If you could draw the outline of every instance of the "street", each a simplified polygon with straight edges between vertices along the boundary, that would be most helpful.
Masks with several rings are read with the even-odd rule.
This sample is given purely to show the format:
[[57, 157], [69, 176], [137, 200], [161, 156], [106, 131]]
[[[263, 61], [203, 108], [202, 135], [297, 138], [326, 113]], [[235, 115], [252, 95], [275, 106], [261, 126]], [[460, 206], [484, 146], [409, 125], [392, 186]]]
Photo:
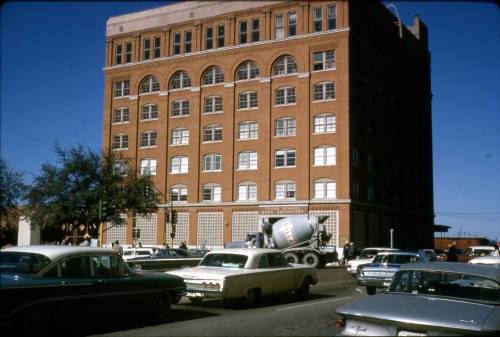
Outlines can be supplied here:
[[196, 305], [183, 298], [179, 304], [173, 306], [170, 316], [164, 324], [150, 325], [145, 318], [114, 319], [109, 322], [85, 328], [85, 334], [89, 335], [124, 336], [331, 336], [333, 331], [335, 316], [334, 312], [336, 307], [362, 297], [366, 296], [364, 289], [356, 285], [355, 279], [342, 268], [327, 268], [317, 270], [320, 281], [316, 286], [311, 287], [311, 295], [305, 300], [297, 300], [292, 294], [279, 297], [264, 298], [254, 307], [237, 306], [229, 308], [223, 308], [221, 300], [208, 300]]

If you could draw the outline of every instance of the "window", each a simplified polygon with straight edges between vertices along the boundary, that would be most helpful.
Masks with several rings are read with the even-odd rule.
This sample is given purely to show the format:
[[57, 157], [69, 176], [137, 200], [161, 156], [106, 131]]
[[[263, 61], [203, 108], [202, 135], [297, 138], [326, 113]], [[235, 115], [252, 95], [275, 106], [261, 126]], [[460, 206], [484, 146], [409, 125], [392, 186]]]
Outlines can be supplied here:
[[359, 151], [357, 148], [353, 147], [352, 150], [352, 166], [355, 167], [359, 167], [360, 162], [360, 158]]
[[208, 154], [203, 157], [203, 171], [208, 172], [217, 172], [221, 171], [221, 155], [217, 153], [212, 153], [214, 154]]
[[141, 119], [142, 121], [149, 120], [154, 120], [158, 119], [158, 108], [156, 104], [146, 104], [148, 105], [143, 105], [141, 111]]
[[79, 256], [81, 257], [76, 257], [62, 260], [60, 264], [61, 276], [63, 278], [86, 278], [90, 277], [90, 259], [86, 256]]
[[156, 175], [156, 173], [157, 161], [154, 159], [142, 159], [140, 165], [140, 174], [144, 176], [145, 175]]
[[180, 32], [175, 32], [173, 36], [173, 54], [176, 55], [180, 54], [181, 52], [181, 36]]
[[125, 107], [122, 107], [114, 109], [113, 118], [113, 124], [118, 124], [125, 123], [129, 122], [129, 108]]
[[117, 134], [119, 135], [114, 135], [113, 138], [112, 149], [115, 150], [127, 150], [128, 148], [128, 135], [124, 134]]
[[172, 130], [171, 143], [173, 145], [189, 144], [189, 130], [186, 128], [177, 128]]
[[286, 181], [288, 182], [277, 182], [275, 185], [275, 199], [278, 200], [291, 199], [295, 199], [295, 182], [290, 182]]
[[276, 15], [275, 18], [275, 39], [283, 39], [284, 37], [284, 32], [283, 15]]
[[218, 184], [207, 184], [203, 186], [202, 191], [202, 200], [205, 201], [221, 201], [221, 186]]
[[290, 136], [295, 136], [296, 134], [296, 122], [295, 118], [289, 117], [284, 117], [286, 118], [281, 118], [276, 120], [275, 125], [275, 136], [279, 137]]
[[155, 131], [149, 131], [141, 133], [141, 136], [140, 147], [156, 147], [157, 143], [157, 132]]
[[367, 200], [370, 201], [374, 201], [375, 192], [374, 185], [372, 184], [370, 184], [367, 189]]
[[253, 19], [252, 22], [252, 41], [255, 42], [259, 41], [259, 34], [260, 24], [259, 19]]
[[247, 43], [247, 24], [246, 20], [242, 20], [244, 21], [240, 21], [240, 23], [239, 28], [240, 26], [239, 33], [239, 42], [240, 44], [244, 44]]
[[258, 137], [258, 126], [257, 122], [251, 121], [249, 122], [241, 122], [239, 125], [239, 138], [240, 140], [249, 139], [257, 139]]
[[160, 57], [161, 45], [161, 41], [159, 36], [155, 36], [154, 39], [154, 58], [158, 58]]
[[374, 158], [373, 154], [369, 153], [367, 155], [367, 168], [369, 172], [373, 172], [374, 166]]
[[332, 146], [323, 146], [319, 147], [314, 148], [314, 166], [331, 166], [336, 165], [336, 147]]
[[318, 115], [314, 117], [314, 133], [335, 133], [336, 131], [336, 116], [333, 114], [325, 114], [321, 115]]
[[173, 174], [177, 174], [188, 173], [188, 157], [186, 156], [176, 156], [171, 158], [171, 168], [170, 173]]
[[120, 44], [115, 46], [115, 64], [121, 64], [122, 62], [122, 45]]
[[276, 150], [275, 153], [275, 167], [295, 167], [295, 161], [296, 151], [293, 149], [288, 149], [284, 150]]
[[185, 116], [189, 115], [189, 101], [187, 100], [177, 100], [172, 102], [172, 109], [171, 116]]
[[327, 16], [328, 24], [328, 30], [332, 30], [336, 29], [336, 5], [334, 4], [330, 4], [332, 5], [328, 5], [327, 9], [327, 13], [328, 17]]
[[211, 67], [204, 73], [203, 78], [203, 85], [211, 85], [221, 83], [225, 82], [224, 81], [224, 75], [222, 71], [219, 67], [213, 66], [215, 67]]
[[249, 183], [242, 183], [238, 185], [238, 201], [256, 201], [257, 199], [257, 185], [254, 183], [247, 182]]
[[359, 182], [355, 181], [352, 184], [352, 195], [353, 199], [358, 200], [359, 200], [360, 196], [360, 186]]
[[121, 159], [119, 160], [114, 160], [113, 163], [112, 168], [112, 172], [117, 175], [123, 176], [127, 176], [128, 172], [128, 161], [125, 159]]
[[213, 49], [213, 29], [210, 25], [210, 27], [207, 27], [205, 33], [205, 48], [206, 50]]
[[318, 32], [322, 31], [322, 9], [321, 7], [317, 7], [313, 9], [313, 26], [314, 24], [313, 30], [314, 32]]
[[219, 26], [218, 24], [217, 37], [217, 47], [219, 48], [224, 47], [224, 32], [225, 34], [224, 24], [220, 24]]
[[293, 87], [288, 87], [284, 88], [280, 88], [276, 90], [275, 99], [275, 103], [276, 105], [295, 104], [296, 102], [295, 88]]
[[209, 97], [205, 97], [204, 100], [204, 113], [211, 113], [222, 112], [223, 110], [222, 97], [220, 96], [211, 96]]
[[129, 80], [126, 80], [122, 81], [116, 81], [115, 80], [114, 97], [122, 97], [130, 95], [130, 82]]
[[336, 183], [334, 180], [328, 179], [322, 179], [320, 180], [316, 180], [314, 183], [314, 199], [322, 199], [327, 198], [331, 199], [336, 198]]
[[255, 108], [258, 106], [257, 93], [258, 92], [246, 92], [239, 94], [239, 109], [244, 109]]
[[175, 89], [186, 88], [191, 87], [191, 80], [187, 73], [183, 71], [177, 73], [173, 76], [170, 89]]
[[125, 49], [125, 62], [128, 63], [132, 62], [132, 43], [129, 42], [125, 44], [126, 48]]
[[259, 77], [259, 70], [257, 66], [254, 62], [245, 62], [238, 68], [237, 75], [237, 80], [245, 80], [254, 79]]
[[150, 59], [151, 51], [151, 40], [149, 39], [144, 39], [143, 42], [143, 60], [148, 60]]
[[318, 52], [313, 53], [313, 63], [314, 61], [313, 69], [316, 71], [321, 70], [334, 69], [335, 67], [335, 55], [333, 50], [328, 50], [330, 51]]
[[246, 151], [238, 154], [238, 169], [241, 170], [256, 170], [258, 162], [257, 157], [257, 152], [250, 151]]
[[204, 134], [203, 141], [206, 142], [211, 142], [222, 141], [222, 126], [218, 125], [212, 125], [204, 128]]
[[149, 93], [157, 92], [160, 90], [160, 86], [158, 81], [157, 80], [154, 76], [147, 76], [143, 81], [141, 85], [140, 93], [142, 94]]
[[273, 76], [282, 75], [296, 73], [297, 71], [297, 66], [293, 58], [289, 56], [283, 56], [278, 59], [274, 66], [273, 71]]
[[184, 34], [184, 53], [190, 53], [192, 50], [192, 32], [190, 31], [185, 31]]
[[170, 188], [170, 200], [173, 201], [181, 202], [183, 201], [187, 201], [187, 197], [188, 191], [186, 186], [185, 186], [179, 185], [181, 186], [174, 186]]
[[333, 82], [326, 82], [324, 83], [315, 84], [314, 87], [314, 101], [319, 101], [324, 100], [335, 99], [335, 86]]
[[297, 28], [296, 30], [297, 24], [297, 16], [296, 12], [289, 12], [288, 15], [288, 36], [295, 36], [297, 33]]

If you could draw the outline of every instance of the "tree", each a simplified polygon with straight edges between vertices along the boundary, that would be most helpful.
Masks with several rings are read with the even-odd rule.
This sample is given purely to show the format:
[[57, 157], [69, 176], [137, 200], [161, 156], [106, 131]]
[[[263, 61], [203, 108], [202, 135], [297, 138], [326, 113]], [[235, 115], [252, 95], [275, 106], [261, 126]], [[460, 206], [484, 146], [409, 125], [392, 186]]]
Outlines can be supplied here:
[[9, 169], [5, 161], [0, 158], [0, 246], [10, 243], [10, 244], [14, 244], [16, 240], [17, 231], [19, 220], [21, 213], [20, 203], [26, 190], [26, 186], [23, 180], [23, 174]]
[[59, 165], [52, 165], [47, 163], [42, 166], [40, 175], [35, 178], [34, 183], [27, 193], [28, 211], [32, 224], [47, 230], [59, 229], [65, 226], [74, 228], [81, 225], [91, 226], [97, 234], [101, 222], [123, 223], [122, 214], [132, 213], [145, 214], [156, 212], [158, 199], [154, 185], [149, 176], [137, 176], [134, 170], [129, 170], [125, 175], [115, 169], [115, 163], [119, 159], [111, 155], [103, 157], [99, 154], [81, 145], [66, 150], [57, 145], [55, 149]]

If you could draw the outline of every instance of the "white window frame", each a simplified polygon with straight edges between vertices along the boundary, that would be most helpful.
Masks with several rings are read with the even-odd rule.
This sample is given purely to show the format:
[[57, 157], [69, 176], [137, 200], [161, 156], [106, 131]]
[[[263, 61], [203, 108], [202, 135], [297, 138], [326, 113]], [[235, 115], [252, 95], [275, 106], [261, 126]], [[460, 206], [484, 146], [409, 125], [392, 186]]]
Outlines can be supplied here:
[[255, 121], [245, 121], [239, 123], [238, 132], [238, 140], [253, 140], [258, 139], [258, 123]]
[[[174, 185], [170, 187], [170, 201], [175, 202], [187, 202], [188, 196], [188, 190], [187, 186], [183, 185]], [[174, 194], [177, 194], [178, 198], [178, 200], [174, 199]]]
[[336, 147], [331, 145], [325, 145], [321, 146], [315, 147], [313, 152], [314, 154], [313, 166], [335, 166], [336, 164]]
[[188, 170], [189, 160], [187, 156], [174, 156], [171, 158], [170, 169], [170, 174], [183, 174], [188, 173]]
[[[275, 106], [292, 105], [296, 105], [296, 92], [295, 87], [281, 87], [275, 90]], [[279, 97], [281, 99], [278, 101]]]
[[[208, 125], [203, 128], [203, 143], [211, 143], [222, 142], [223, 138], [223, 130], [222, 125], [216, 124], [214, 125]], [[206, 136], [209, 136], [209, 139], [207, 140]], [[219, 138], [221, 139], [216, 139]]]
[[322, 71], [336, 69], [335, 60], [335, 51], [333, 50], [326, 50], [328, 51], [314, 52], [313, 55], [313, 71]]
[[141, 110], [140, 119], [141, 121], [158, 120], [158, 105], [153, 103], [148, 103], [150, 104], [145, 104], [141, 106]]
[[317, 179], [319, 180], [315, 180], [313, 185], [314, 187], [313, 199], [336, 199], [336, 181], [332, 179]]
[[275, 14], [274, 27], [275, 39], [284, 39], [285, 35], [284, 26], [284, 16], [281, 14], [277, 14], [276, 16]]
[[[323, 31], [323, 11], [322, 7], [313, 7], [312, 12], [313, 20], [313, 32], [319, 32]], [[318, 22], [320, 24], [320, 28], [318, 31], [317, 26]], [[319, 16], [318, 18], [318, 14], [319, 12]]]
[[172, 129], [171, 140], [171, 145], [188, 145], [189, 143], [189, 129], [187, 128], [179, 127], [181, 128], [176, 128]]
[[[258, 109], [258, 96], [257, 91], [247, 91], [239, 94], [238, 106], [238, 110]], [[253, 96], [255, 96], [255, 99], [253, 99]]]
[[154, 176], [156, 175], [157, 171], [157, 163], [156, 159], [148, 158], [146, 158], [141, 160], [140, 165], [140, 174], [143, 176], [147, 175]]
[[[320, 82], [322, 83], [318, 83], [314, 84], [313, 88], [313, 102], [331, 101], [336, 99], [335, 84], [334, 82]], [[332, 85], [332, 90], [327, 90], [328, 86]], [[332, 97], [327, 97], [331, 92]], [[318, 97], [319, 93], [322, 96]], [[318, 90], [319, 87], [322, 90]]]
[[[336, 29], [337, 25], [336, 6], [336, 4], [329, 4], [327, 7], [327, 28], [328, 30], [332, 30]], [[331, 13], [330, 9], [332, 9], [333, 7], [333, 15], [331, 15]], [[332, 25], [335, 27], [329, 27], [331, 26], [331, 22], [335, 23]]]
[[222, 155], [219, 153], [211, 153], [203, 156], [203, 172], [221, 172], [222, 170]]
[[171, 111], [171, 117], [180, 117], [189, 116], [190, 112], [190, 107], [189, 100], [176, 100], [172, 102]]
[[253, 182], [244, 182], [237, 185], [237, 197], [238, 195], [237, 201], [257, 201], [257, 184]]
[[313, 129], [313, 133], [316, 134], [332, 133], [336, 133], [336, 115], [332, 113], [326, 113], [322, 114], [316, 115], [314, 117], [313, 124], [314, 122]]
[[[124, 133], [120, 133], [113, 136], [112, 150], [115, 151], [117, 151], [128, 150], [128, 135]], [[114, 146], [117, 145], [118, 143], [118, 146]]]
[[128, 160], [126, 159], [116, 159], [118, 160], [114, 160], [112, 165], [113, 173], [122, 176], [127, 176], [128, 174]]
[[[275, 151], [275, 159], [274, 164], [275, 168], [291, 168], [296, 167], [296, 150], [294, 149], [278, 149], [276, 150]], [[283, 165], [278, 165], [278, 160], [283, 161]]]
[[192, 85], [191, 79], [185, 71], [180, 71], [175, 74], [174, 74], [170, 83], [170, 89], [173, 90], [177, 90], [190, 88]]
[[146, 131], [141, 133], [140, 142], [140, 148], [148, 148], [157, 147], [157, 143], [158, 135], [156, 131]]
[[221, 68], [213, 65], [212, 67], [208, 68], [203, 75], [202, 80], [202, 86], [209, 86], [224, 83], [224, 74]]
[[258, 168], [258, 155], [256, 151], [243, 151], [238, 154], [238, 170], [257, 170]]
[[[274, 64], [273, 66], [272, 77], [286, 76], [289, 75], [293, 74], [297, 74], [298, 70], [297, 64], [296, 63], [293, 57], [289, 56], [283, 56], [279, 58], [278, 58]], [[280, 64], [283, 63], [283, 65]]]
[[[260, 78], [260, 71], [258, 67], [255, 62], [249, 61], [247, 61], [240, 65], [240, 66], [237, 71], [236, 78], [236, 82], [241, 81], [245, 81], [249, 80], [258, 79]], [[240, 77], [241, 75], [245, 75], [244, 77]]]
[[216, 96], [209, 96], [204, 98], [204, 114], [219, 113], [223, 112], [223, 105], [222, 96], [218, 95], [214, 95]]
[[296, 183], [293, 181], [279, 181], [275, 183], [275, 200], [295, 200], [296, 198]]
[[120, 81], [115, 81], [114, 84], [114, 98], [123, 97], [128, 97], [130, 94], [130, 80], [124, 80]]
[[158, 92], [160, 91], [160, 85], [158, 81], [155, 77], [151, 75], [152, 76], [148, 76], [142, 81], [140, 89], [140, 94], [148, 94]]
[[[222, 192], [220, 184], [210, 183], [211, 184], [206, 184], [202, 186], [202, 201], [205, 202], [220, 202], [221, 200], [221, 192]], [[205, 191], [209, 191], [210, 195], [210, 199], [205, 199]]]
[[274, 136], [277, 137], [291, 137], [296, 136], [296, 119], [293, 117], [283, 117], [276, 120], [275, 121], [275, 127]]
[[[297, 21], [298, 15], [296, 11], [291, 11], [287, 13], [287, 33], [288, 37], [295, 36], [297, 35]], [[291, 33], [293, 27], [294, 32], [292, 35]], [[292, 16], [294, 16], [293, 24], [292, 21]]]
[[118, 107], [113, 110], [113, 120], [112, 124], [125, 124], [129, 123], [130, 114], [129, 113], [129, 108], [127, 107]]

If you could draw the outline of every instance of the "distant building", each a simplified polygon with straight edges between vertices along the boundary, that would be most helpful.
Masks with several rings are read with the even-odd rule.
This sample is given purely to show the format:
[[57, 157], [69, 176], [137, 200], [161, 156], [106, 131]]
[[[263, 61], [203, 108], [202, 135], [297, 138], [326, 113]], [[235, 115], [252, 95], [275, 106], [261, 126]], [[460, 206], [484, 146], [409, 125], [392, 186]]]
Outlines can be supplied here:
[[[331, 243], [339, 246], [346, 240], [354, 241], [357, 247], [389, 245], [390, 229], [394, 229], [394, 246], [405, 248], [430, 247], [433, 239], [433, 200], [430, 59], [426, 27], [417, 15], [411, 28], [400, 24], [397, 17], [379, 1], [189, 1], [110, 18], [107, 22], [103, 132], [103, 149], [124, 157], [116, 163], [116, 169], [134, 168], [141, 174], [151, 175], [157, 187], [179, 212], [174, 245], [186, 240], [189, 245], [220, 247], [226, 242], [242, 240], [268, 218], [301, 214], [330, 215], [325, 227], [333, 234]], [[165, 212], [161, 209], [156, 215], [128, 217], [126, 226], [105, 230], [105, 243], [115, 239], [130, 245], [138, 228], [143, 245], [170, 242], [170, 225], [165, 225]]]
[[489, 239], [485, 238], [471, 237], [473, 238], [455, 237], [448, 237], [444, 238], [434, 238], [434, 249], [440, 249], [447, 250], [454, 240], [456, 243], [456, 248], [465, 251], [468, 247], [482, 245], [480, 246], [489, 245], [493, 246]]

